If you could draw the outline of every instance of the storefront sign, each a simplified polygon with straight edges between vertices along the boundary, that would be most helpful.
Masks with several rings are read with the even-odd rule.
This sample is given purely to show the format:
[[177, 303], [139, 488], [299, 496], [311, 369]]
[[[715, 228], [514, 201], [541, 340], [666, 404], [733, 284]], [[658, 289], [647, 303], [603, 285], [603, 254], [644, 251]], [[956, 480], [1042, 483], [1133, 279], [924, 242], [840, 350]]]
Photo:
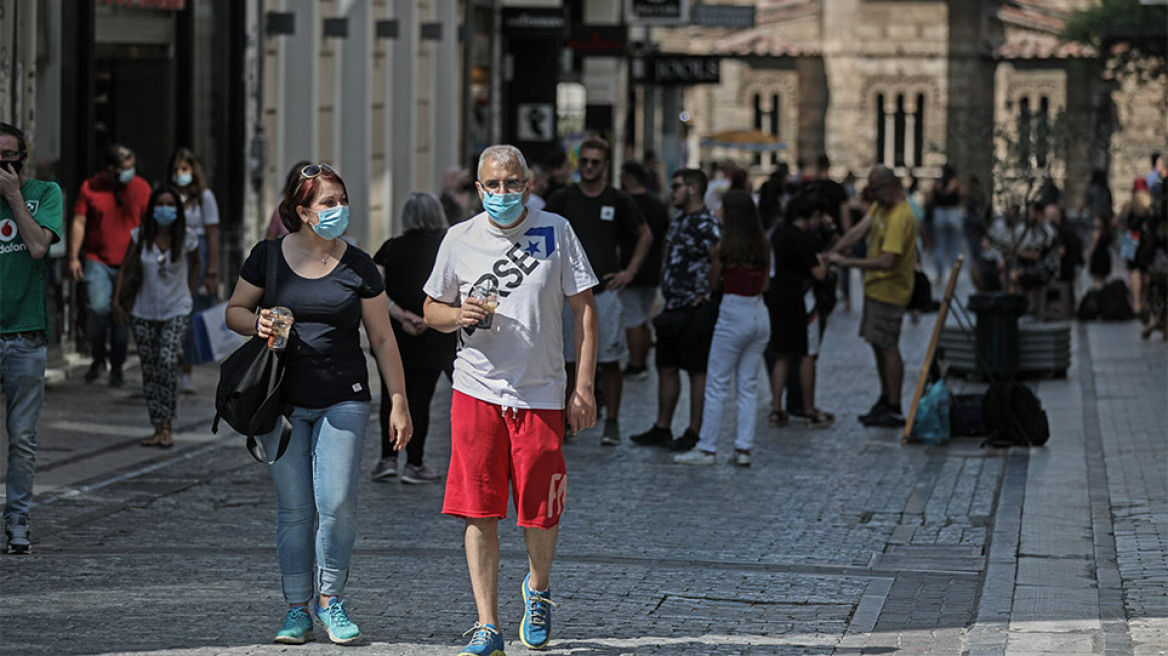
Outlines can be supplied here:
[[567, 30], [567, 21], [563, 8], [506, 8], [502, 10], [503, 31], [506, 36], [528, 38], [562, 38]]
[[572, 26], [569, 31], [567, 47], [583, 55], [590, 56], [623, 56], [627, 50], [627, 27], [623, 25], [585, 25], [581, 26]]
[[716, 84], [720, 83], [720, 58], [715, 56], [665, 55], [658, 55], [653, 57], [633, 58], [631, 65], [633, 83], [654, 84], [666, 86], [673, 85]]
[[555, 135], [554, 114], [554, 108], [552, 104], [518, 104], [517, 136], [520, 141], [548, 142], [553, 141]]
[[756, 11], [754, 6], [730, 5], [714, 5], [702, 3], [696, 3], [692, 10], [692, 24], [697, 26], [718, 27], [741, 29], [749, 29], [755, 27], [755, 17]]
[[629, 0], [626, 6], [627, 10], [627, 22], [634, 24], [656, 24], [661, 25], [670, 24], [674, 25], [687, 23], [689, 19], [689, 0]]

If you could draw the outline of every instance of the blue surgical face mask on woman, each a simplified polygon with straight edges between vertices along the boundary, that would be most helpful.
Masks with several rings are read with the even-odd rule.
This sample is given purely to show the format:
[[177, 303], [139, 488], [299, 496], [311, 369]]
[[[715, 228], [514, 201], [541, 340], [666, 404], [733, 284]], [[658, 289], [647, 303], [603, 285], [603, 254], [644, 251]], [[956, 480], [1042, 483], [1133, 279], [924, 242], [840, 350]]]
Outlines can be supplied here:
[[313, 230], [322, 238], [331, 240], [340, 237], [348, 227], [349, 221], [349, 207], [345, 204], [317, 211], [318, 223], [312, 226]]
[[155, 206], [153, 213], [153, 217], [156, 223], [160, 226], [168, 226], [174, 223], [177, 218], [177, 209], [173, 206]]
[[484, 209], [492, 220], [498, 225], [505, 228], [515, 225], [523, 214], [525, 207], [522, 193], [512, 193], [494, 194], [484, 191], [483, 204]]
[[118, 175], [118, 180], [120, 184], [125, 185], [129, 184], [134, 178], [136, 174], [136, 169], [133, 167], [127, 169], [119, 170]]
[[173, 177], [173, 182], [180, 187], [185, 187], [191, 184], [193, 180], [193, 175], [188, 172], [184, 173], [176, 173]]

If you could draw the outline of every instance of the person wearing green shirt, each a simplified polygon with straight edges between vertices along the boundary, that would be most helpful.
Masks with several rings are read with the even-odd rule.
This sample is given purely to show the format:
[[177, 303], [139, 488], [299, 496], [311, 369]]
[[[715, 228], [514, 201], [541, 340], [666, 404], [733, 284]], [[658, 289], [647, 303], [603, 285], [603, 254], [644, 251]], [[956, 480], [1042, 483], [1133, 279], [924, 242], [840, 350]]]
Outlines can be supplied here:
[[48, 322], [45, 287], [48, 249], [60, 239], [62, 227], [62, 198], [60, 188], [54, 183], [30, 179], [22, 170], [29, 157], [23, 131], [6, 123], [0, 123], [0, 279], [4, 281], [0, 288], [0, 391], [6, 399], [6, 431], [8, 443], [8, 461], [4, 519], [7, 554], [21, 554], [30, 551], [29, 514], [32, 500], [37, 424], [44, 398]]

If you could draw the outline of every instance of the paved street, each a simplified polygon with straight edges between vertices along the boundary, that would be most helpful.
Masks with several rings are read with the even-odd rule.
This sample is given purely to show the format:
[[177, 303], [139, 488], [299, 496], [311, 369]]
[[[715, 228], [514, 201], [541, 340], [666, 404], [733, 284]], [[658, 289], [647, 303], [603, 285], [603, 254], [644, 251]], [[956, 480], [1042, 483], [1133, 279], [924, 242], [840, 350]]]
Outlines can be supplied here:
[[[971, 654], [1168, 654], [1168, 351], [1161, 341], [1141, 342], [1136, 323], [1072, 325], [1073, 361], [1067, 377], [1032, 382], [1049, 414], [1053, 435], [1045, 449], [982, 449], [977, 438], [959, 438], [942, 447], [901, 446], [898, 430], [863, 428], [855, 419], [875, 400], [875, 369], [869, 349], [855, 336], [860, 312], [835, 312], [820, 363], [820, 406], [840, 417], [827, 431], [768, 427], [763, 403], [753, 467], [741, 470], [725, 463], [732, 449], [733, 412], [727, 414], [717, 467], [674, 466], [664, 450], [636, 446], [600, 447], [596, 428], [567, 445], [571, 486], [553, 577], [556, 628], [551, 651], [562, 654]], [[235, 435], [209, 435], [215, 367], [198, 368], [199, 395], [182, 397], [176, 447], [166, 452], [136, 445], [150, 433], [137, 369], [120, 391], [70, 378], [50, 387], [42, 420], [32, 555], [3, 558], [0, 654], [107, 654], [224, 655], [341, 653], [322, 636], [303, 648], [268, 644], [284, 613], [274, 546], [275, 504], [269, 477]], [[348, 590], [350, 612], [365, 636], [354, 654], [455, 654], [475, 616], [461, 545], [461, 522], [440, 515], [443, 487], [371, 483], [366, 475], [361, 485], [361, 527]], [[500, 606], [509, 653], [525, 653], [516, 636], [522, 611], [519, 587], [526, 569], [522, 537], [512, 518], [501, 524]], [[625, 435], [647, 429], [656, 411], [655, 381], [626, 382], [622, 426]], [[449, 454], [448, 386], [441, 384], [427, 450], [430, 463], [443, 471]], [[915, 384], [935, 314], [903, 333], [907, 390]], [[366, 473], [378, 458], [375, 421], [366, 444]], [[684, 400], [673, 425], [680, 433], [687, 413]], [[975, 384], [951, 379], [951, 389], [978, 389]]]

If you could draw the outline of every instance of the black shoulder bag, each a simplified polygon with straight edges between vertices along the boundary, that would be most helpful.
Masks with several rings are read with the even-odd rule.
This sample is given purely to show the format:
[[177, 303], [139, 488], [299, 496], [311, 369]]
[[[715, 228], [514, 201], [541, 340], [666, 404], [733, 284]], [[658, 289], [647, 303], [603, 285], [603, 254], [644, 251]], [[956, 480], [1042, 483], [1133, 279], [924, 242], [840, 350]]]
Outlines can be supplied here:
[[[226, 421], [233, 429], [247, 437], [247, 449], [254, 459], [265, 464], [272, 464], [285, 453], [291, 434], [291, 426], [283, 420], [289, 409], [282, 399], [281, 390], [285, 370], [281, 353], [268, 349], [267, 340], [256, 336], [234, 351], [221, 365], [215, 401], [216, 413], [212, 426], [212, 433], [217, 433], [220, 420]], [[279, 253], [279, 240], [267, 240], [265, 287], [261, 307], [270, 307], [274, 301]], [[270, 433], [279, 423], [282, 427], [277, 454], [269, 461], [265, 450], [256, 436]]]

